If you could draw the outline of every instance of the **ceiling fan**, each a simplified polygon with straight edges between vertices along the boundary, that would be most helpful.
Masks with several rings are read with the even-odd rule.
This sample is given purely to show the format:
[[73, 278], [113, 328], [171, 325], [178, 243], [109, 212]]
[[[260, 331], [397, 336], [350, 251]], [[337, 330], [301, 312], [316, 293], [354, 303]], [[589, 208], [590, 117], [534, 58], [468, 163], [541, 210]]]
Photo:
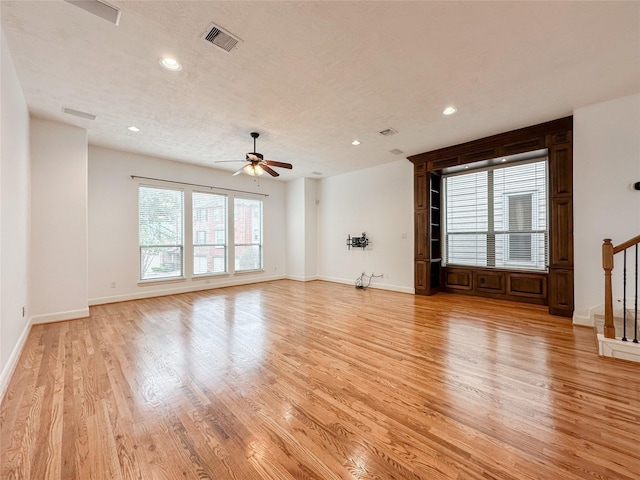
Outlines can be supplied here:
[[[259, 133], [255, 132], [250, 132], [254, 142], [254, 151], [247, 153], [245, 161], [250, 162], [235, 172], [233, 176], [237, 175], [244, 172], [251, 176], [259, 176], [266, 172], [274, 177], [278, 177], [280, 174], [270, 167], [277, 167], [289, 169], [292, 169], [292, 164], [270, 160], [265, 160], [263, 154], [256, 152], [256, 140], [259, 136]], [[243, 161], [241, 160], [233, 160], [229, 161], [219, 161], [214, 163], [221, 163]]]

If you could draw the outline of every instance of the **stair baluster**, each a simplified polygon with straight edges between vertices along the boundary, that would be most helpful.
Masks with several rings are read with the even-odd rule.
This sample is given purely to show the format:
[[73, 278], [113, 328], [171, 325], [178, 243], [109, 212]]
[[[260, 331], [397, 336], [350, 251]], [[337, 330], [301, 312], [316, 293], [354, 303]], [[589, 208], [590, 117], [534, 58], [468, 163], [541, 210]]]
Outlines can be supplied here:
[[627, 250], [624, 250], [623, 255], [623, 315], [623, 335], [621, 340], [627, 342], [626, 333], [626, 323], [627, 311], [626, 302], [627, 280]]
[[638, 343], [638, 245], [636, 242], [635, 247], [635, 309], [634, 332], [634, 336], [633, 343]]
[[634, 308], [634, 328], [633, 343], [639, 343], [638, 338], [638, 245], [640, 242], [640, 235], [639, 235], [616, 246], [611, 243], [611, 239], [605, 239], [602, 246], [602, 263], [605, 276], [605, 289], [604, 294], [605, 298], [604, 307], [604, 334], [605, 338], [616, 339], [613, 312], [612, 273], [614, 266], [614, 255], [623, 251], [623, 325], [622, 340], [627, 341], [626, 333], [627, 323], [627, 308], [626, 304], [627, 282], [627, 249], [635, 246], [635, 266], [634, 279], [635, 283], [634, 287], [635, 291]]

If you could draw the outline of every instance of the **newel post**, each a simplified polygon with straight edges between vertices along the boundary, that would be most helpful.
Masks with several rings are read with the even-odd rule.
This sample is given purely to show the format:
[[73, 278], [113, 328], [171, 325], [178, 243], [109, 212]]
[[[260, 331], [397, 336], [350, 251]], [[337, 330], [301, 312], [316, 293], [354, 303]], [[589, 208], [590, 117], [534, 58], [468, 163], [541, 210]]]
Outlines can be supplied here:
[[614, 267], [614, 259], [613, 246], [610, 239], [604, 239], [604, 242], [602, 246], [602, 263], [604, 271], [605, 279], [604, 318], [604, 334], [606, 338], [615, 338], [615, 328], [613, 320], [613, 307], [612, 286], [611, 273]]

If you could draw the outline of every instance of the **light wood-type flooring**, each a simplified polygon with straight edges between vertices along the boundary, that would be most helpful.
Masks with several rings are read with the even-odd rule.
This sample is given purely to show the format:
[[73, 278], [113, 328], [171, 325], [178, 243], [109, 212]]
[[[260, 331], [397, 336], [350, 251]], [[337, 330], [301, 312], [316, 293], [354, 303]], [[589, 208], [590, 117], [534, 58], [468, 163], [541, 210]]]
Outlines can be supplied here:
[[305, 283], [286, 280], [93, 307], [89, 318], [33, 327], [0, 409], [1, 433], [0, 475], [2, 479], [239, 479], [380, 479], [600, 479], [640, 479], [640, 364], [597, 357], [593, 329], [573, 327], [569, 319], [549, 316], [543, 307], [444, 294], [425, 297], [316, 281]]

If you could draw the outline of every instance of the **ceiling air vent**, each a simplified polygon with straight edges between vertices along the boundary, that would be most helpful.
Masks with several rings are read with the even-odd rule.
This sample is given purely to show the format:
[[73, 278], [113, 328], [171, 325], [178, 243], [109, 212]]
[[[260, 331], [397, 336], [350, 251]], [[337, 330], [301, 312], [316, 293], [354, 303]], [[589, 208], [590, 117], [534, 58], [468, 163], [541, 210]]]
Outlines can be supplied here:
[[62, 111], [66, 114], [67, 114], [87, 119], [91, 120], [95, 120], [96, 116], [92, 114], [85, 112], [64, 107], [63, 107]]
[[88, 12], [112, 23], [117, 26], [120, 20], [121, 12], [118, 8], [114, 7], [103, 1], [97, 0], [65, 0], [66, 2], [76, 6]]
[[384, 136], [390, 136], [398, 133], [397, 131], [392, 128], [388, 128], [388, 129], [381, 131], [378, 133]]
[[396, 148], [389, 151], [389, 152], [395, 155], [399, 155], [405, 153], [401, 150]]
[[211, 24], [204, 33], [201, 38], [206, 41], [229, 53], [237, 46], [240, 40], [214, 24]]

